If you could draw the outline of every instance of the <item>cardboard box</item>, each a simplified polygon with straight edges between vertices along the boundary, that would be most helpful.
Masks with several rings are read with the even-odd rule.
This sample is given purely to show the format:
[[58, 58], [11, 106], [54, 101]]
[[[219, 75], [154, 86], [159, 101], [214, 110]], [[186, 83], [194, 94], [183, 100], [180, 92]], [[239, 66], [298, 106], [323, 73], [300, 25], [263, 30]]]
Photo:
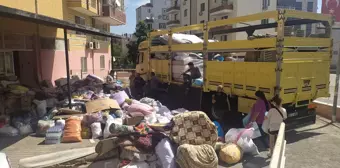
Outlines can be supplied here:
[[86, 109], [87, 113], [91, 113], [98, 112], [103, 110], [114, 109], [121, 109], [119, 105], [116, 100], [110, 99], [106, 98], [108, 99], [99, 99], [87, 102], [86, 105]]
[[136, 125], [140, 123], [144, 118], [143, 116], [134, 116], [136, 117], [125, 118], [124, 124], [127, 125]]

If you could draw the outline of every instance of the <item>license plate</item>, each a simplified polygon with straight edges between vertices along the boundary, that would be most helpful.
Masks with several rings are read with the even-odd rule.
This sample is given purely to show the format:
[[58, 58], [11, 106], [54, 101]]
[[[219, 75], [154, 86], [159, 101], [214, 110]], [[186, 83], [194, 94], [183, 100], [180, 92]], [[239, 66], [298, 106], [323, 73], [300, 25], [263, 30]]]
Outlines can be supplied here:
[[289, 112], [288, 117], [293, 117], [298, 116], [298, 112], [293, 112], [295, 113], [290, 113]]

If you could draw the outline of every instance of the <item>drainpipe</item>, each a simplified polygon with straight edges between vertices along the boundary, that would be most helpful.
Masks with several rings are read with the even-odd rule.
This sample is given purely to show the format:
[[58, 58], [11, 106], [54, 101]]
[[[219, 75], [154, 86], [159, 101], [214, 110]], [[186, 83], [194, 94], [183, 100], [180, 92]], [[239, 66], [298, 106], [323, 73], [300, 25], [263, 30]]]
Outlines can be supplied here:
[[[37, 75], [36, 76], [35, 75], [36, 79], [38, 85], [39, 83], [42, 79], [41, 56], [40, 51], [41, 53], [40, 38], [40, 29], [39, 24], [36, 24], [36, 28], [35, 43], [35, 47], [36, 65], [34, 69], [35, 69]], [[35, 0], [35, 15], [38, 15], [38, 0]]]

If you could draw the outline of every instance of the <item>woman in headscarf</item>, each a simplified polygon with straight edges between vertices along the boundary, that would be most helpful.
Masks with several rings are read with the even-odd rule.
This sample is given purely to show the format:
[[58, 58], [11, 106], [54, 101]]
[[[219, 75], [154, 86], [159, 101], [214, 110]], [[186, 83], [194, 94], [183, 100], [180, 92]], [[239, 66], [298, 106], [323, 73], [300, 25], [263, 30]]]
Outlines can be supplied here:
[[256, 90], [255, 95], [257, 98], [257, 99], [251, 110], [250, 118], [248, 122], [247, 127], [251, 127], [250, 126], [252, 122], [256, 122], [258, 126], [261, 133], [261, 135], [260, 139], [266, 149], [270, 148], [269, 147], [266, 137], [267, 137], [267, 135], [262, 129], [262, 125], [265, 118], [266, 111], [267, 113], [271, 107], [270, 108], [270, 104], [267, 100], [265, 94], [261, 91], [257, 91]]

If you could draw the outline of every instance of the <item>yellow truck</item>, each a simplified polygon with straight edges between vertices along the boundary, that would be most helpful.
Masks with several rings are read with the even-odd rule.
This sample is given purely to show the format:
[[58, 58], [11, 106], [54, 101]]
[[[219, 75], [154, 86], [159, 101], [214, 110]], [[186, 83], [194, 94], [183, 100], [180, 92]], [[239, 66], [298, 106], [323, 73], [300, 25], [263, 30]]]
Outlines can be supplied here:
[[[288, 128], [308, 124], [314, 123], [316, 118], [314, 100], [320, 97], [329, 97], [329, 86], [330, 64], [333, 43], [330, 37], [333, 21], [331, 15], [326, 15], [293, 10], [281, 10], [271, 11], [244, 16], [175, 28], [150, 32], [148, 39], [140, 44], [138, 64], [135, 70], [146, 78], [150, 79], [150, 73], [154, 72], [162, 82], [166, 85], [168, 92], [166, 105], [172, 108], [182, 107], [191, 110], [202, 110], [209, 114], [213, 111], [214, 104], [212, 100], [218, 86], [223, 86], [223, 91], [226, 95], [228, 104], [225, 114], [230, 115], [233, 122], [241, 122], [242, 114], [249, 113], [256, 98], [254, 93], [259, 90], [265, 93], [267, 99], [271, 99], [274, 95], [279, 95], [283, 100], [283, 106], [287, 109], [288, 119], [286, 123]], [[203, 57], [203, 86], [193, 86], [186, 95], [181, 82], [175, 81], [173, 58], [175, 52], [201, 53]], [[203, 37], [202, 43], [191, 43], [181, 44], [175, 43], [173, 37], [176, 33], [185, 32], [198, 32], [202, 32]], [[219, 41], [212, 41], [208, 39], [211, 34], [210, 30], [221, 28], [223, 34], [244, 33], [248, 37], [243, 40]], [[306, 37], [293, 32], [291, 27], [308, 24], [317, 24], [324, 27], [324, 32]], [[210, 59], [210, 53], [219, 53], [233, 55], [230, 53], [244, 53], [244, 61], [218, 61]], [[258, 37], [253, 33], [259, 30], [272, 30], [275, 35]], [[153, 40], [161, 36], [167, 36], [168, 45], [155, 45]], [[163, 59], [155, 59], [156, 54], [163, 55]], [[262, 24], [247, 24], [260, 22]], [[246, 26], [235, 26], [241, 24]]]

